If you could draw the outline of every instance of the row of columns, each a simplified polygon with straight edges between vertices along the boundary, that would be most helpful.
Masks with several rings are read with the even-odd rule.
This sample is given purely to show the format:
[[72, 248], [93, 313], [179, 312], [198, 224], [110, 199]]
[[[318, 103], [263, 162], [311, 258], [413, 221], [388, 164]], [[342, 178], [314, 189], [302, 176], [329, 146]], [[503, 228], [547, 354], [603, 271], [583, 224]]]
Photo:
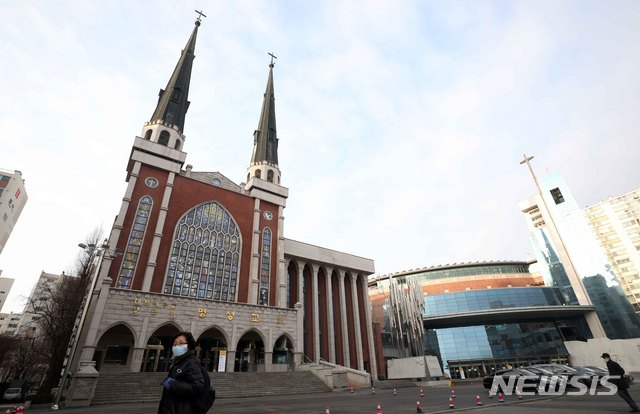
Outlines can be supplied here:
[[[335, 343], [336, 339], [336, 331], [334, 323], [334, 310], [339, 308], [342, 344], [342, 359], [346, 367], [352, 367], [350, 348], [354, 346], [357, 359], [354, 364], [360, 372], [365, 370], [362, 334], [362, 324], [365, 324], [366, 340], [368, 348], [370, 367], [373, 378], [377, 378], [377, 371], [373, 338], [373, 332], [368, 297], [366, 276], [356, 274], [340, 269], [334, 269], [324, 266], [325, 274], [325, 295], [327, 314], [328, 358], [330, 362], [335, 364], [337, 359]], [[307, 335], [312, 334], [313, 351], [313, 358], [315, 362], [319, 362], [321, 355], [320, 326], [320, 304], [318, 299], [319, 285], [318, 275], [321, 267], [315, 263], [307, 264], [311, 271], [311, 286], [307, 287], [307, 296], [304, 295], [304, 271], [306, 263], [301, 263], [292, 259], [290, 262], [295, 262], [297, 270], [297, 297], [299, 302], [304, 304], [310, 297], [313, 323], [311, 332], [307, 332]], [[347, 314], [350, 310], [353, 315], [353, 327], [355, 344], [350, 344], [349, 333], [349, 327]], [[347, 309], [347, 296], [345, 288], [345, 276], [350, 284], [351, 300], [352, 309]], [[338, 285], [338, 298], [334, 295], [332, 282], [334, 271], [337, 275]], [[357, 282], [358, 278], [362, 278], [359, 291]], [[366, 317], [363, 322], [360, 317], [361, 312]], [[299, 341], [299, 346], [304, 347], [304, 341]], [[357, 300], [360, 294], [362, 301]], [[361, 301], [364, 309], [360, 309]], [[302, 306], [303, 313], [306, 306]]]

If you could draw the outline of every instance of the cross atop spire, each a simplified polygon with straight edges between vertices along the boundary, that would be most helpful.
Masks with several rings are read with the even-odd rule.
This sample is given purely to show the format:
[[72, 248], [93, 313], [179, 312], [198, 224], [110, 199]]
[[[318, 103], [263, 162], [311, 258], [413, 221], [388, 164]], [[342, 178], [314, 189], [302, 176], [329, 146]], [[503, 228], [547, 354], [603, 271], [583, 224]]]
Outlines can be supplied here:
[[202, 11], [202, 10], [199, 11], [197, 10], [194, 11], [199, 15], [196, 21], [196, 25], [199, 26], [201, 21], [201, 18], [204, 17], [206, 18], [207, 17]]
[[269, 66], [271, 68], [275, 67], [274, 66], [274, 59], [277, 59], [277, 57], [273, 54], [269, 52], [268, 55], [272, 56], [271, 57], [271, 62]]

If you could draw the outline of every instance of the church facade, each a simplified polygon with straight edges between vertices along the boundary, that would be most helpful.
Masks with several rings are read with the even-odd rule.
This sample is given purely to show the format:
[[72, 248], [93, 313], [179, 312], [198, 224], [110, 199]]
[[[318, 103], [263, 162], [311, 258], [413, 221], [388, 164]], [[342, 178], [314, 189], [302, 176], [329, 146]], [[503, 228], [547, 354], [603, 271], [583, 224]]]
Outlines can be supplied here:
[[[253, 150], [244, 183], [237, 184], [218, 172], [198, 172], [186, 163], [184, 127], [189, 102], [188, 95], [197, 34], [200, 24], [198, 20], [165, 89], [161, 90], [155, 111], [133, 143], [127, 167], [126, 190], [108, 240], [109, 249], [104, 252], [71, 367], [76, 379], [98, 377], [100, 371], [167, 371], [170, 363], [171, 336], [181, 331], [191, 331], [198, 342], [197, 355], [210, 372], [261, 371], [290, 371], [306, 361], [325, 361], [356, 370], [377, 374], [370, 308], [367, 291], [367, 276], [375, 272], [372, 260], [284, 238], [284, 212], [289, 190], [282, 185], [278, 157], [273, 72], [274, 64], [270, 64], [264, 100], [253, 140]], [[75, 384], [72, 388], [77, 395], [87, 391]]]

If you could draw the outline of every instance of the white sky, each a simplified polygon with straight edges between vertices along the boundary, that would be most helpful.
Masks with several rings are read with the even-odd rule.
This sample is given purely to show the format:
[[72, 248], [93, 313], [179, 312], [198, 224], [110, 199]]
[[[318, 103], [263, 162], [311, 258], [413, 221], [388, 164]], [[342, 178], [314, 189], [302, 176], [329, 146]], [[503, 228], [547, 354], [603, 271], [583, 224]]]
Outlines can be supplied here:
[[527, 170], [519, 164], [523, 153], [534, 155], [537, 173], [559, 169], [582, 207], [640, 186], [640, 115], [640, 2], [636, 1], [309, 1], [36, 1], [0, 3], [0, 168], [22, 170], [29, 200], [0, 258], [2, 276], [17, 279], [4, 312], [20, 310], [41, 270], [57, 273], [70, 268], [79, 250], [77, 246], [98, 225], [108, 233], [125, 191], [125, 169], [132, 143], [155, 108], [158, 90], [164, 87], [192, 30], [196, 7], [208, 14], [199, 31], [185, 128], [187, 161], [197, 171], [219, 171], [239, 184], [245, 178], [268, 72], [268, 51], [279, 57], [274, 70], [281, 182], [290, 189], [285, 222], [285, 237], [374, 259], [378, 274], [432, 265], [481, 260], [526, 259], [531, 251], [526, 224], [518, 208], [518, 201], [536, 192]]

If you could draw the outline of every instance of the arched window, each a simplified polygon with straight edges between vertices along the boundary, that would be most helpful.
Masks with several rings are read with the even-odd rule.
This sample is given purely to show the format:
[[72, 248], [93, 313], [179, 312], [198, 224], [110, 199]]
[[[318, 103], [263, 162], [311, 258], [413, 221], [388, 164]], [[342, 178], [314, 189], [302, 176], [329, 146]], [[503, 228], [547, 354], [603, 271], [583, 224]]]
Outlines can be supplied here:
[[256, 170], [255, 175], [256, 178], [261, 178], [261, 170], [257, 169], [259, 170]]
[[247, 176], [247, 184], [249, 182], [250, 178], [250, 173], [248, 173]]
[[241, 238], [239, 229], [233, 218], [222, 206], [215, 202], [210, 202], [193, 208], [183, 215], [176, 226], [173, 239], [172, 249], [169, 260], [164, 292], [166, 294], [221, 300], [235, 301], [241, 255]]
[[269, 182], [273, 182], [273, 179], [274, 175], [273, 170], [269, 169], [267, 175], [267, 181]]
[[147, 130], [145, 134], [145, 138], [146, 140], [150, 140], [151, 136], [153, 131], [150, 129], [148, 130]]
[[152, 207], [152, 199], [148, 196], [143, 196], [139, 202], [138, 207], [127, 245], [124, 255], [120, 271], [117, 278], [116, 287], [130, 289], [142, 244], [146, 228]]
[[174, 148], [179, 150], [180, 149], [181, 141], [178, 139], [177, 138]]
[[270, 268], [271, 260], [271, 231], [268, 227], [263, 230], [262, 237], [261, 262], [260, 267], [259, 292], [259, 297], [258, 304], [263, 305], [268, 305], [269, 303]]
[[164, 130], [160, 133], [160, 135], [158, 141], [159, 144], [166, 146], [168, 146], [170, 135], [168, 131]]

